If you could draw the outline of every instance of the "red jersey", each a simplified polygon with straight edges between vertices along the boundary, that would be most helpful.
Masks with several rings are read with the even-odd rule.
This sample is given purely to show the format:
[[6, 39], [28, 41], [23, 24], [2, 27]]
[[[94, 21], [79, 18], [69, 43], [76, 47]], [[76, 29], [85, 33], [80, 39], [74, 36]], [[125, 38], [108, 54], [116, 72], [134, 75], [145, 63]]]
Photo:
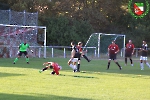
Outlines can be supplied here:
[[132, 53], [134, 49], [134, 44], [129, 43], [127, 44], [126, 45], [126, 52], [128, 52]]
[[115, 52], [119, 50], [119, 49], [118, 45], [114, 44], [115, 45], [110, 44], [108, 48], [109, 50], [109, 54], [115, 54]]
[[78, 50], [81, 54], [83, 50], [82, 51], [82, 47], [78, 46], [77, 47]]
[[59, 72], [60, 68], [58, 64], [59, 63], [52, 62], [48, 62], [48, 65], [49, 63], [52, 67], [53, 65], [53, 72], [54, 70], [56, 74], [59, 75]]

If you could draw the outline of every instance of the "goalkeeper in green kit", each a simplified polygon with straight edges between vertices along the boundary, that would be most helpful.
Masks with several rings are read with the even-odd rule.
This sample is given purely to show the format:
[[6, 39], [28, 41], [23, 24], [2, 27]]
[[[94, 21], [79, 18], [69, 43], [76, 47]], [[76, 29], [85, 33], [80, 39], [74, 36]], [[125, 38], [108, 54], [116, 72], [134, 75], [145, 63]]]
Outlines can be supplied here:
[[[29, 43], [28, 45], [26, 42], [22, 43], [19, 45], [18, 57], [16, 58], [15, 59], [13, 63], [14, 65], [22, 55], [23, 53], [25, 55], [27, 64], [29, 64], [29, 59], [27, 49], [29, 49]], [[31, 52], [33, 53], [32, 49]]]

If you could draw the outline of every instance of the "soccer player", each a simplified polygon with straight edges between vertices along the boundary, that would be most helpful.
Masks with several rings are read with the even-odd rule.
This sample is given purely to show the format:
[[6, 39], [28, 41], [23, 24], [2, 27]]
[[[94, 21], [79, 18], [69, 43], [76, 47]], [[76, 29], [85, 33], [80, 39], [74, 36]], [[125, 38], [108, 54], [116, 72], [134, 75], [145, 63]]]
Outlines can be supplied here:
[[[14, 65], [22, 55], [23, 53], [25, 55], [27, 64], [29, 64], [29, 59], [27, 49], [29, 49], [29, 45], [30, 44], [26, 43], [26, 40], [25, 42], [20, 44], [19, 47], [18, 57], [16, 58], [15, 59], [13, 63]], [[32, 49], [31, 52], [33, 53]]]
[[118, 66], [121, 71], [122, 68], [119, 64], [116, 59], [116, 56], [119, 51], [119, 48], [117, 44], [115, 44], [115, 41], [112, 41], [112, 45], [111, 43], [108, 47], [109, 58], [108, 62], [107, 71], [109, 69], [111, 60], [115, 60], [114, 61]]
[[131, 66], [133, 66], [133, 63], [132, 56], [134, 53], [134, 45], [130, 39], [129, 41], [126, 45], [125, 52], [125, 65], [127, 65], [127, 58], [131, 59], [130, 60]]
[[89, 58], [85, 55], [83, 49], [82, 51], [82, 47], [83, 43], [82, 42], [78, 42], [78, 46], [77, 47], [80, 53], [81, 53], [81, 57], [82, 55], [88, 62], [92, 61], [89, 59], [87, 59]]
[[144, 70], [144, 66], [143, 61], [150, 69], [150, 66], [148, 62], [147, 61], [148, 50], [148, 46], [146, 42], [147, 41], [143, 41], [142, 48], [141, 47], [139, 52], [141, 52], [140, 63], [141, 70]]
[[76, 72], [77, 71], [77, 67], [76, 64], [80, 57], [80, 53], [79, 53], [77, 48], [76, 47], [75, 43], [73, 42], [71, 42], [72, 51], [71, 52], [71, 57], [68, 62], [68, 64], [73, 70], [73, 72]]
[[83, 43], [82, 42], [78, 42], [77, 48], [79, 53], [80, 53], [80, 56], [78, 62], [77, 68], [77, 72], [80, 72], [80, 61], [81, 61], [80, 57], [82, 56], [89, 62], [92, 60], [88, 59], [89, 58], [85, 55], [83, 49], [82, 51], [82, 47]]
[[59, 70], [61, 70], [63, 68], [57, 64], [59, 63], [53, 62], [46, 62], [42, 64], [46, 66], [44, 68], [38, 72], [40, 72], [40, 73], [48, 69], [49, 68], [54, 70], [50, 73], [53, 75], [56, 73], [56, 75], [59, 75]]

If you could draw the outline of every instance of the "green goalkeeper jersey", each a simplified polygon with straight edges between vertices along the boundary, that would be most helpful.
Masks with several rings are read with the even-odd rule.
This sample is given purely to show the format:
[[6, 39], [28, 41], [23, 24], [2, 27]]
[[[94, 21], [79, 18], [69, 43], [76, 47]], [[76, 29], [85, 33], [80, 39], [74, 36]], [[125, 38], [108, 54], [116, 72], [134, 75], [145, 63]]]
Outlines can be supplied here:
[[27, 51], [28, 47], [29, 49], [29, 44], [27, 44], [21, 43], [19, 47], [19, 51]]

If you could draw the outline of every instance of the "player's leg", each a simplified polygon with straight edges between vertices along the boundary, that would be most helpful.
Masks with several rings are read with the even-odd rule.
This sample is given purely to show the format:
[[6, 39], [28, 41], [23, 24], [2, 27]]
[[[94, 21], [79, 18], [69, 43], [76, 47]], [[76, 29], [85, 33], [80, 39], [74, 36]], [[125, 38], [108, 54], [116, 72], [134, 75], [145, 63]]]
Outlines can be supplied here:
[[22, 53], [23, 52], [19, 51], [18, 55], [15, 59], [13, 63], [14, 65], [22, 55]]
[[111, 61], [113, 58], [113, 56], [109, 54], [108, 64], [107, 67], [107, 71], [109, 69]]
[[141, 70], [144, 70], [143, 58], [141, 55], [140, 60], [140, 64]]
[[92, 61], [85, 55], [82, 56], [89, 62]]
[[80, 72], [80, 62], [81, 60], [79, 58], [77, 68], [77, 72]]
[[70, 60], [67, 62], [71, 65], [69, 65], [73, 70], [73, 72], [76, 72], [77, 70], [76, 62], [78, 61], [78, 58], [74, 58], [71, 60], [72, 64], [68, 62], [70, 62]]
[[133, 65], [133, 61], [131, 56], [129, 57], [131, 65], [132, 67]]
[[73, 69], [74, 69], [73, 62], [73, 60], [69, 60], [68, 63], [69, 66]]
[[48, 69], [49, 67], [50, 69], [50, 66], [46, 66], [41, 70], [39, 71], [40, 73]]
[[29, 64], [29, 59], [27, 51], [25, 51], [24, 54], [25, 55], [27, 64]]
[[111, 59], [108, 60], [107, 71], [109, 69], [111, 61]]
[[72, 61], [69, 66], [73, 69], [74, 69], [74, 66]]
[[144, 62], [150, 69], [150, 65], [147, 61], [147, 57], [146, 56]]
[[146, 61], [146, 65], [150, 68], [150, 64]]
[[131, 51], [128, 55], [130, 62], [131, 66], [133, 66], [132, 54], [132, 53]]
[[125, 67], [127, 64], [127, 57], [125, 57]]
[[55, 71], [52, 71], [51, 74], [54, 75], [55, 73]]
[[125, 53], [125, 67], [127, 64], [127, 53]]
[[74, 62], [73, 63], [74, 68], [73, 72], [76, 72], [77, 70], [76, 62], [78, 61]]
[[13, 63], [14, 64], [17, 62], [20, 57], [19, 55], [18, 57], [16, 57]]
[[116, 53], [114, 56], [113, 54], [113, 59], [115, 63], [116, 63], [120, 70], [122, 69], [122, 68], [116, 59], [118, 59], [116, 57]]
[[82, 52], [82, 56], [89, 62], [92, 61], [83, 53], [85, 52]]
[[108, 64], [107, 67], [107, 71], [110, 67], [110, 65], [112, 58], [113, 60], [113, 55], [111, 54], [112, 55], [109, 54]]
[[122, 68], [116, 59], [114, 59], [115, 64], [116, 63], [120, 70], [122, 69]]

